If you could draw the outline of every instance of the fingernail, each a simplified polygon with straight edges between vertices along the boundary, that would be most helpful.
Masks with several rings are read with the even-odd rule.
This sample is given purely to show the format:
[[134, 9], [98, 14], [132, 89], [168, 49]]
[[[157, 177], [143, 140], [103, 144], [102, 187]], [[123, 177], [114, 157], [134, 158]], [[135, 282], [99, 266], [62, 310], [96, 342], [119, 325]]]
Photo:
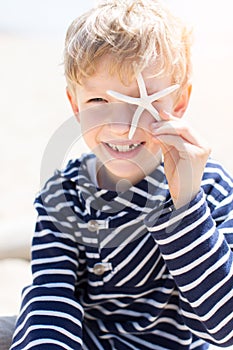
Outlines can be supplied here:
[[161, 111], [163, 116], [166, 117], [170, 118], [171, 117], [171, 113], [168, 112], [164, 110]]
[[162, 110], [162, 112], [168, 115], [170, 115], [170, 113], [165, 110]]

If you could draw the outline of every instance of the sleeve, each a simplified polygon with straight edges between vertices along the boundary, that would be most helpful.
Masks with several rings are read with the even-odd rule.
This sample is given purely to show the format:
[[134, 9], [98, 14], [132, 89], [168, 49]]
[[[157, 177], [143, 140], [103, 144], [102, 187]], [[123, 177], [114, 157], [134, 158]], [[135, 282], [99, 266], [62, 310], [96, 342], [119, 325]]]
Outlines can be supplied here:
[[54, 198], [60, 194], [56, 192], [51, 197], [48, 195], [44, 201], [41, 196], [36, 199], [35, 204], [38, 214], [38, 218], [32, 244], [32, 268], [33, 284], [25, 288], [22, 294], [22, 301], [20, 313], [18, 317], [12, 343], [11, 350], [34, 349], [47, 350], [70, 349], [82, 350], [82, 327], [83, 309], [79, 302], [74, 296], [77, 277], [78, 264], [80, 252], [77, 247], [72, 225], [65, 217], [62, 209], [57, 206], [53, 204]]
[[[207, 196], [202, 189], [187, 207], [176, 210], [167, 205], [160, 211], [153, 211], [147, 216], [145, 223], [159, 247], [164, 260], [179, 289], [181, 313], [185, 323], [194, 334], [208, 342], [222, 347], [233, 346], [233, 255], [231, 249], [233, 245], [233, 191], [232, 187], [228, 191], [219, 183], [212, 186], [212, 191]], [[209, 197], [209, 203], [206, 202]], [[210, 207], [213, 207], [211, 212]]]

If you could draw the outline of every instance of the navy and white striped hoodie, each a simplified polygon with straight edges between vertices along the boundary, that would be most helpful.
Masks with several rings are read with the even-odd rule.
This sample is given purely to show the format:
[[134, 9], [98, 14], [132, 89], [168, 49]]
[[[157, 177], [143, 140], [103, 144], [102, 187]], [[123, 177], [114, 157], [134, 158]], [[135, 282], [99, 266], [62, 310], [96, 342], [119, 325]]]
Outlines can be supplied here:
[[233, 255], [231, 251], [233, 244], [233, 185], [232, 180], [219, 164], [211, 160], [207, 164], [203, 177], [201, 190], [189, 205], [178, 210], [173, 208], [162, 164], [152, 174], [122, 193], [97, 188], [91, 180], [88, 170], [95, 159], [93, 155], [85, 155], [78, 160], [71, 161], [64, 171], [58, 171], [47, 183], [36, 199], [35, 204], [38, 214], [38, 219], [32, 245], [32, 262], [33, 284], [23, 290], [22, 304], [13, 339], [12, 350], [32, 349], [47, 350], [71, 349], [98, 350], [168, 350], [207, 349], [210, 342], [220, 346], [233, 346]]

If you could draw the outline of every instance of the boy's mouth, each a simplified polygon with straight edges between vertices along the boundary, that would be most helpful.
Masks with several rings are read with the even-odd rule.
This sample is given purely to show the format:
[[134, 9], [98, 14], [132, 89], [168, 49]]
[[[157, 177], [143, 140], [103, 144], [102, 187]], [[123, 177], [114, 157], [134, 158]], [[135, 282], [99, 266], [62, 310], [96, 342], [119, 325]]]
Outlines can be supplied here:
[[143, 144], [143, 142], [139, 143], [123, 144], [116, 144], [110, 143], [106, 143], [107, 146], [113, 150], [118, 152], [122, 152], [124, 153], [129, 152], [134, 150]]

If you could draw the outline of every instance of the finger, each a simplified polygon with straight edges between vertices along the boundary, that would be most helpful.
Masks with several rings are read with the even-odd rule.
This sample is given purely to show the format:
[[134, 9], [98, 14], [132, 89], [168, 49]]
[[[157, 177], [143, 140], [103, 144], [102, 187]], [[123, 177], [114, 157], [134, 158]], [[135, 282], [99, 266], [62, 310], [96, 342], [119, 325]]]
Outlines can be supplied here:
[[175, 148], [180, 154], [194, 154], [199, 153], [203, 149], [198, 146], [190, 143], [183, 139], [179, 136], [175, 135], [169, 135], [171, 134], [167, 135], [162, 135], [156, 136], [156, 139], [162, 144], [161, 147], [163, 151], [168, 152]]
[[184, 121], [182, 121], [179, 119], [180, 120], [163, 122], [153, 123], [151, 126], [152, 134], [157, 137], [161, 135], [175, 135], [179, 136], [184, 140], [188, 142], [201, 148], [209, 148], [206, 141], [192, 128]]
[[166, 110], [160, 110], [159, 113], [159, 115], [162, 121], [178, 120], [180, 120], [180, 118], [174, 116], [170, 113], [165, 111]]
[[200, 146], [202, 142], [195, 132], [183, 122], [172, 121], [168, 121], [168, 122], [157, 123], [153, 123], [152, 128], [152, 133], [154, 136], [167, 135], [174, 135], [178, 136], [182, 138], [188, 142], [195, 145]]

